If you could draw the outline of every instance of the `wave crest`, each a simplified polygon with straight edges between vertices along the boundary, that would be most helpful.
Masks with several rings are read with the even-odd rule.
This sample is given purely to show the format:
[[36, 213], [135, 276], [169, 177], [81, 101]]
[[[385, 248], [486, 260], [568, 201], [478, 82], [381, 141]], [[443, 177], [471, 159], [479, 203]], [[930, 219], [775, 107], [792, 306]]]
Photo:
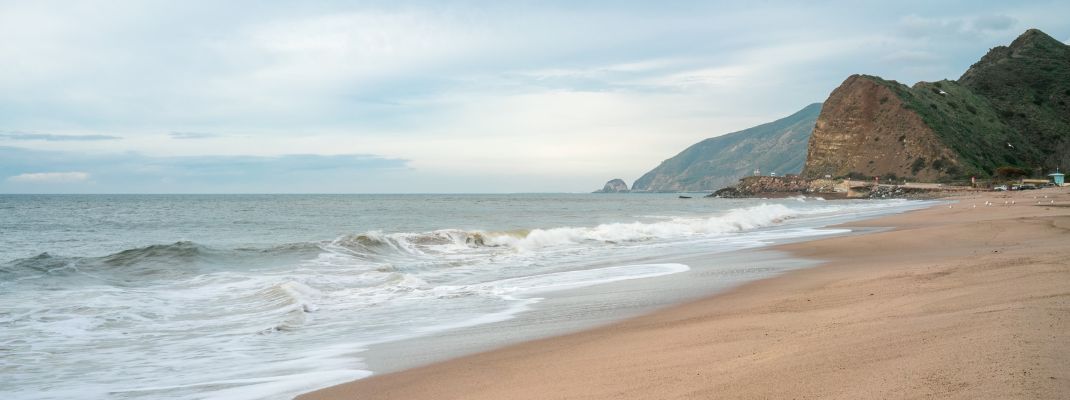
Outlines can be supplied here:
[[392, 257], [407, 256], [423, 257], [457, 253], [486, 248], [506, 248], [522, 252], [535, 251], [543, 248], [593, 242], [612, 244], [682, 237], [697, 235], [724, 234], [763, 227], [781, 222], [796, 215], [798, 212], [780, 204], [764, 204], [756, 206], [734, 209], [719, 215], [702, 218], [672, 218], [658, 222], [609, 223], [590, 227], [561, 227], [541, 229], [505, 231], [469, 231], [454, 229], [447, 229], [418, 233], [386, 233], [374, 231], [339, 237], [328, 246], [330, 250], [336, 250], [367, 261], [384, 261]]
[[705, 218], [673, 218], [667, 221], [648, 223], [637, 222], [604, 224], [593, 227], [565, 227], [533, 230], [523, 237], [491, 235], [490, 243], [509, 246], [526, 251], [547, 247], [588, 242], [621, 243], [697, 235], [723, 234], [758, 228], [778, 223], [797, 214], [794, 210], [780, 204], [764, 204], [757, 206], [731, 210], [724, 214]]

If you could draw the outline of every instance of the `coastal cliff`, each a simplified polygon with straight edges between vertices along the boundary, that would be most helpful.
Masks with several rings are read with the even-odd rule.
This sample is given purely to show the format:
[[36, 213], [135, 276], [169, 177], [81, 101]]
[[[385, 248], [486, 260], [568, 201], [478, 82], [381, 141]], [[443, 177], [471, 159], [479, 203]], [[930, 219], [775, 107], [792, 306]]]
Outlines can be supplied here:
[[807, 149], [807, 160], [802, 174], [806, 177], [879, 177], [931, 181], [966, 179], [971, 176], [991, 176], [997, 167], [1008, 166], [1032, 171], [1053, 169], [1070, 163], [1070, 47], [1034, 28], [1024, 33], [1008, 46], [993, 48], [957, 81], [920, 82], [911, 87], [875, 76], [853, 75], [831, 93], [815, 124]]
[[852, 75], [831, 94], [816, 122], [807, 151], [806, 176], [817, 178], [827, 175], [837, 177], [853, 175], [874, 176], [887, 175], [910, 176], [925, 180], [937, 179], [958, 163], [954, 152], [941, 142], [939, 138], [916, 111], [910, 109], [890, 87], [896, 83], [865, 75]]

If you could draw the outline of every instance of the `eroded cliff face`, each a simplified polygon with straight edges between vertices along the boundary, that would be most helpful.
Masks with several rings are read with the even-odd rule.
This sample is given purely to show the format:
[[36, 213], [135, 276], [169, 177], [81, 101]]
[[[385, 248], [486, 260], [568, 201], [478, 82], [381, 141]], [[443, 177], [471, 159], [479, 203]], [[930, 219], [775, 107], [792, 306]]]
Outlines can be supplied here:
[[942, 143], [933, 131], [914, 110], [907, 106], [889, 86], [894, 83], [863, 75], [852, 75], [833, 92], [825, 103], [817, 120], [807, 148], [807, 157], [803, 175], [810, 178], [818, 178], [827, 175], [842, 177], [851, 175], [868, 177], [879, 176], [931, 181], [942, 177], [959, 162], [954, 153]]

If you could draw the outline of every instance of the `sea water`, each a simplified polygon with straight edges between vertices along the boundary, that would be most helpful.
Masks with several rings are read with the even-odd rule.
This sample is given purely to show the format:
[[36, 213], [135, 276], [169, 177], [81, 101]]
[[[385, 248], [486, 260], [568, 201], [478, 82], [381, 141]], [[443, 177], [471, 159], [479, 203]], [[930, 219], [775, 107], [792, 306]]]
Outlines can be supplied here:
[[870, 201], [829, 201], [804, 197], [766, 200], [680, 199], [675, 195], [514, 194], [510, 195], [0, 195], [0, 399], [278, 399], [372, 374], [361, 353], [392, 342], [417, 340], [442, 332], [508, 320], [536, 306], [547, 293], [682, 273], [691, 268], [684, 263], [650, 261], [688, 254], [717, 254], [764, 246], [782, 239], [797, 239], [843, 231], [824, 228], [830, 224], [923, 207], [925, 202], [898, 200]]

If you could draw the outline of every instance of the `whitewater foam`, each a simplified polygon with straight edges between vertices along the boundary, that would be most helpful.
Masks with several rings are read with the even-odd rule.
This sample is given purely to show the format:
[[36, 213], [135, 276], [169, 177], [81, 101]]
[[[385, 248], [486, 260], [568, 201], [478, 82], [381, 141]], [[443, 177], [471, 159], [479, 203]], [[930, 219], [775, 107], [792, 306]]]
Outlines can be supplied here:
[[[61, 240], [16, 254], [29, 255], [0, 264], [0, 361], [5, 373], [0, 398], [286, 398], [299, 392], [370, 375], [360, 350], [385, 343], [512, 319], [561, 291], [690, 272], [688, 265], [647, 261], [697, 253], [705, 255], [757, 247], [779, 240], [845, 232], [817, 227], [849, 219], [925, 205], [892, 201], [859, 203], [789, 199], [742, 207], [729, 201], [683, 202], [653, 196], [606, 200], [601, 197], [579, 197], [582, 208], [562, 211], [569, 197], [550, 199], [551, 224], [513, 223], [520, 211], [546, 200], [539, 198], [519, 205], [506, 203], [487, 219], [467, 222], [487, 206], [436, 204], [452, 214], [436, 215], [442, 226], [392, 221], [343, 229], [331, 224], [350, 215], [372, 215], [393, 205], [396, 199], [364, 206], [361, 212], [332, 212], [328, 206], [308, 215], [327, 214], [303, 226], [330, 226], [329, 234], [288, 231], [295, 222], [287, 219], [249, 231], [223, 224], [229, 215], [210, 212], [228, 204], [214, 201], [198, 209], [207, 216], [199, 225], [188, 222], [200, 214], [182, 214], [181, 220], [160, 221], [189, 200], [180, 199], [148, 211], [123, 214], [148, 218], [93, 236], [79, 247]], [[181, 233], [125, 232], [125, 228], [162, 225], [190, 227]], [[20, 231], [19, 240], [31, 236], [42, 242], [65, 238], [65, 231]], [[224, 232], [213, 238], [174, 242], [176, 237], [194, 237], [197, 232]], [[622, 211], [619, 202], [651, 202]], [[80, 218], [83, 206], [70, 206], [70, 218]], [[263, 221], [290, 212], [263, 212]], [[168, 244], [144, 243], [143, 234]], [[101, 245], [111, 236], [128, 240]], [[348, 207], [331, 198], [329, 207]]]

